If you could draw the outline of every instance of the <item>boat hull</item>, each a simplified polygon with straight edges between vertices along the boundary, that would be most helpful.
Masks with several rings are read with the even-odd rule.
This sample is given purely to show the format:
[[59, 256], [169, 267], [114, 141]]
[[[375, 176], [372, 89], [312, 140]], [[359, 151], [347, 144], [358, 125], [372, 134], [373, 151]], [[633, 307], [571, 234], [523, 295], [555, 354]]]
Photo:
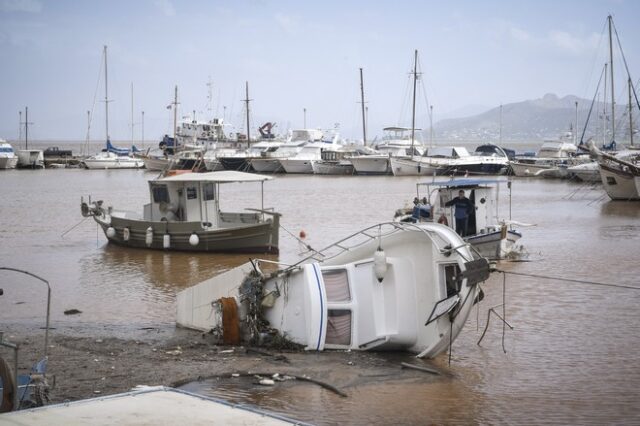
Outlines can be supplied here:
[[441, 167], [417, 160], [413, 160], [408, 158], [390, 158], [389, 160], [391, 169], [394, 176], [429, 176], [441, 173]]
[[388, 156], [362, 156], [360, 157], [351, 157], [350, 160], [354, 168], [355, 174], [362, 175], [386, 175], [391, 173]]
[[16, 153], [18, 159], [17, 166], [19, 168], [31, 168], [35, 169], [40, 168], [44, 168], [44, 156], [42, 150], [18, 150]]
[[504, 233], [499, 230], [498, 231], [466, 237], [464, 239], [471, 244], [478, 252], [483, 257], [494, 260], [505, 259], [515, 250], [516, 242], [521, 238], [521, 234], [512, 230], [508, 230]]
[[[94, 216], [95, 221], [99, 224], [110, 243], [128, 247], [167, 250], [199, 252], [271, 253], [276, 255], [279, 251], [278, 247], [279, 227], [279, 215], [274, 215], [270, 219], [254, 224], [249, 224], [240, 227], [209, 229], [203, 228], [201, 222], [182, 222], [150, 221], [129, 219], [111, 216]], [[198, 236], [198, 244], [192, 245], [189, 240], [194, 233]], [[150, 227], [152, 231], [152, 237], [151, 244], [147, 244], [147, 231]], [[169, 235], [168, 247], [165, 247], [165, 235]], [[124, 228], [128, 228], [129, 237], [127, 241]], [[114, 232], [111, 237], [109, 228], [113, 228]]]
[[12, 169], [16, 168], [18, 162], [18, 158], [14, 156], [15, 157], [0, 157], [0, 169]]
[[140, 159], [136, 159], [128, 157], [121, 159], [110, 159], [106, 160], [98, 159], [86, 159], [82, 162], [85, 168], [90, 169], [139, 169], [144, 167], [144, 162]]
[[248, 172], [253, 170], [249, 161], [249, 158], [243, 157], [218, 157], [218, 160], [225, 170], [238, 171]]
[[282, 171], [282, 166], [278, 159], [265, 159], [259, 158], [261, 159], [252, 159], [250, 163], [254, 170], [259, 173], [276, 173]]
[[600, 175], [605, 190], [612, 200], [640, 200], [640, 194], [636, 186], [634, 176], [632, 173], [623, 171], [605, 164], [600, 163]]
[[547, 164], [543, 164], [523, 163], [513, 161], [509, 163], [513, 174], [518, 177], [526, 177], [537, 176], [540, 171], [548, 169], [552, 166]]
[[281, 159], [280, 162], [285, 172], [289, 174], [314, 174], [313, 170], [312, 161], [314, 160], [308, 159], [304, 160], [300, 159]]
[[326, 163], [319, 161], [313, 162], [312, 166], [314, 174], [323, 175], [350, 175], [354, 174], [354, 169], [352, 164], [348, 163], [343, 163], [339, 164], [333, 163]]

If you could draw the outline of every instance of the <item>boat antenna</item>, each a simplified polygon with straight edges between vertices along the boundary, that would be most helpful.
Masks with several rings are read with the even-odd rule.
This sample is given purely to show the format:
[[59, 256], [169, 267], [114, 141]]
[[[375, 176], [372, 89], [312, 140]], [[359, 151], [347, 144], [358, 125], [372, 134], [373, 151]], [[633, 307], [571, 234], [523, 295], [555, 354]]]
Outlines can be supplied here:
[[412, 113], [412, 117], [411, 140], [411, 145], [412, 157], [414, 151], [415, 129], [415, 119], [416, 99], [416, 95], [417, 75], [418, 77], [417, 70], [417, 65], [418, 51], [416, 48], [414, 55], [414, 64], [413, 75], [414, 79], [413, 84], [413, 92]]
[[177, 114], [178, 96], [178, 87], [176, 84], [174, 91], [174, 100], [172, 104], [173, 105], [174, 119], [173, 128], [174, 150], [177, 148]]
[[246, 92], [246, 97], [244, 101], [246, 104], [246, 115], [247, 137], [247, 142], [249, 148], [250, 146], [251, 141], [250, 134], [250, 108], [249, 104], [251, 100], [249, 98], [249, 94], [248, 81], [246, 81], [246, 86], [245, 84]]
[[366, 130], [366, 125], [365, 102], [364, 94], [363, 73], [363, 68], [359, 68], [360, 74], [360, 78], [361, 98], [362, 116], [363, 138], [363, 144], [366, 148], [367, 143]]
[[134, 86], [132, 81], [131, 84], [131, 144], [133, 147], [134, 143], [134, 125], [135, 127], [134, 118]]
[[610, 59], [610, 63], [609, 70], [610, 68], [611, 91], [611, 118], [612, 138], [612, 142], [615, 141], [615, 101], [614, 78], [613, 56], [612, 37], [612, 17], [610, 14], [607, 19], [608, 19], [609, 46]]

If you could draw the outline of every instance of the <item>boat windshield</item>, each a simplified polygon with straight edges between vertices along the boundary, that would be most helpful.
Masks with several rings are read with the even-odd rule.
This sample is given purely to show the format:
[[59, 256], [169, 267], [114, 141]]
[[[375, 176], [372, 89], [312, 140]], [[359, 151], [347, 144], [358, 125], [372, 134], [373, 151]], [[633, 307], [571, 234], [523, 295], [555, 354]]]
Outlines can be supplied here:
[[153, 199], [155, 203], [166, 202], [167, 204], [170, 200], [169, 199], [169, 193], [166, 185], [154, 185], [152, 188]]

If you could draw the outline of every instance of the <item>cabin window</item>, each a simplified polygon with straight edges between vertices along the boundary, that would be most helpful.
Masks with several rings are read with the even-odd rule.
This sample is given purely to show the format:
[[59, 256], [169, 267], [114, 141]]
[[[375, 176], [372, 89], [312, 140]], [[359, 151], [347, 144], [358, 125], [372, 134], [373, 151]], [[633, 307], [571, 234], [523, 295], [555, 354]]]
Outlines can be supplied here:
[[610, 185], [616, 185], [617, 183], [615, 178], [611, 176], [606, 176], [607, 184]]
[[168, 188], [164, 185], [156, 185], [158, 186], [153, 186], [152, 190], [153, 196], [153, 200], [155, 203], [159, 203], [163, 202], [168, 203], [170, 202]]
[[340, 345], [351, 345], [351, 318], [352, 314], [350, 310], [341, 309], [339, 310], [328, 310], [328, 314], [327, 323], [325, 343], [327, 344]]
[[197, 188], [193, 187], [188, 187], [187, 190], [187, 199], [197, 199]]
[[204, 186], [204, 200], [207, 201], [214, 200], [215, 198], [215, 193], [214, 184], [212, 183], [206, 183]]
[[459, 287], [462, 280], [460, 276], [461, 271], [458, 264], [449, 264], [444, 266], [444, 275], [446, 286], [446, 299], [458, 293], [460, 289]]
[[328, 302], [349, 302], [351, 299], [347, 271], [343, 269], [339, 270], [324, 270], [322, 273]]

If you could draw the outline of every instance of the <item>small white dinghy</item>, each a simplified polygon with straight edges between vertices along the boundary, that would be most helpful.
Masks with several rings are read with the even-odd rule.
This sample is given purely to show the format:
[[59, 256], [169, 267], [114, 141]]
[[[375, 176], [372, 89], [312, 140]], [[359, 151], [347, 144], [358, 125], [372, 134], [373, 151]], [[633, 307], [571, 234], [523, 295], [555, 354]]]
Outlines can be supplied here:
[[449, 227], [432, 223], [383, 223], [363, 230], [331, 245], [300, 262], [269, 274], [261, 272], [258, 260], [246, 264], [178, 293], [177, 298], [177, 322], [180, 326], [211, 332], [227, 343], [239, 343], [238, 336], [256, 344], [280, 337], [313, 351], [329, 349], [356, 350], [396, 350], [416, 353], [420, 357], [433, 357], [444, 351], [460, 332], [480, 291], [478, 284], [489, 277], [489, 265], [486, 259], [475, 256], [470, 247]]

